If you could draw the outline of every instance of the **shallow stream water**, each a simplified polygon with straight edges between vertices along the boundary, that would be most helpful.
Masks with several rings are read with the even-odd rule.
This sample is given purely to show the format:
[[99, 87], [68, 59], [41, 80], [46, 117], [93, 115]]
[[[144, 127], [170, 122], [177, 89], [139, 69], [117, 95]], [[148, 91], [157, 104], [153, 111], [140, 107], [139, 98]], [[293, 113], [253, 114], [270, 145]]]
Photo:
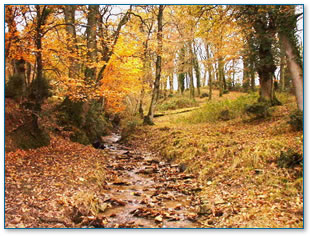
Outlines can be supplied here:
[[108, 220], [106, 227], [139, 228], [200, 228], [198, 210], [199, 206], [199, 200], [195, 195], [196, 192], [201, 190], [194, 176], [189, 174], [183, 173], [179, 166], [163, 161], [159, 159], [151, 153], [142, 152], [129, 147], [124, 146], [118, 143], [121, 137], [114, 133], [110, 135], [103, 137], [106, 149], [105, 149], [112, 159], [108, 167], [112, 169], [116, 174], [117, 178], [108, 184], [103, 192], [106, 197], [105, 202], [111, 206], [103, 213]]

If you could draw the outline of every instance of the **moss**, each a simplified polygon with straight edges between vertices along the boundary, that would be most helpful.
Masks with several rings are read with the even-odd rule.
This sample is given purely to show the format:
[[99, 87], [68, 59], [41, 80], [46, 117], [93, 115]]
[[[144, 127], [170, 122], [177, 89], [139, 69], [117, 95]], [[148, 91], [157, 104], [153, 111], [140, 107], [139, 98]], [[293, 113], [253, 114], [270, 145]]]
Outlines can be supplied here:
[[14, 75], [10, 77], [6, 85], [5, 86], [5, 97], [15, 99], [15, 100], [23, 96], [24, 94], [24, 79], [22, 76], [18, 75]]
[[38, 103], [42, 103], [44, 100], [52, 95], [51, 90], [51, 86], [48, 79], [43, 77], [44, 78], [37, 78], [31, 82], [27, 92], [28, 93], [27, 96], [32, 100], [34, 100]]
[[232, 118], [229, 110], [226, 109], [226, 110], [221, 111], [219, 115], [219, 118], [217, 119], [221, 120], [226, 121], [231, 119]]
[[85, 132], [84, 132], [80, 130], [76, 130], [71, 136], [70, 134], [70, 140], [74, 142], [77, 142], [81, 144], [86, 145], [90, 144], [90, 142]]
[[59, 107], [59, 112], [57, 116], [58, 124], [64, 126], [69, 127], [73, 127], [73, 130], [76, 130], [72, 136], [70, 140], [81, 143], [85, 145], [89, 144], [101, 139], [101, 136], [107, 134], [112, 127], [111, 123], [107, 121], [107, 120], [99, 102], [95, 101], [87, 102], [76, 102], [66, 98], [63, 102]]
[[265, 118], [271, 115], [269, 109], [271, 105], [270, 103], [266, 102], [258, 102], [250, 105], [247, 105], [245, 109], [246, 113], [255, 115], [257, 119], [258, 118]]
[[36, 118], [32, 117], [32, 118], [10, 134], [9, 135], [10, 137], [13, 141], [16, 147], [16, 148], [28, 150], [27, 149], [39, 148], [40, 147], [49, 145], [50, 141], [50, 138], [47, 132], [39, 127]]
[[301, 154], [297, 153], [291, 149], [289, 149], [285, 152], [280, 151], [282, 152], [281, 153], [277, 161], [278, 166], [282, 168], [291, 168], [302, 164], [303, 158]]
[[68, 98], [66, 98], [59, 107], [60, 112], [58, 114], [58, 120], [59, 124], [63, 125], [69, 123], [77, 127], [81, 127], [84, 125], [85, 119], [85, 118], [83, 114], [83, 102], [76, 102], [72, 101]]
[[292, 112], [290, 116], [290, 121], [288, 123], [292, 126], [294, 130], [298, 131], [302, 131], [303, 129], [303, 112], [299, 110], [296, 110]]
[[131, 117], [127, 117], [122, 120], [121, 120], [120, 124], [121, 128], [121, 140], [124, 141], [129, 137], [131, 133], [133, 133], [136, 128], [142, 123], [141, 119], [137, 116], [129, 116]]

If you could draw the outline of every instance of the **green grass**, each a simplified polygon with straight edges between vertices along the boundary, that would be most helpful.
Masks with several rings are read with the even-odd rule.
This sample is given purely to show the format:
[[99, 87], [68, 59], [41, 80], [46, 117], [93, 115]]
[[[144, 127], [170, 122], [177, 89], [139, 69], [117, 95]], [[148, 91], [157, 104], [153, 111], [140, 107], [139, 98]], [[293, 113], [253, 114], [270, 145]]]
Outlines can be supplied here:
[[198, 106], [198, 103], [194, 100], [187, 97], [181, 96], [176, 95], [175, 97], [169, 98], [161, 103], [157, 105], [157, 110], [160, 111], [174, 110], [184, 108], [188, 108]]
[[183, 121], [187, 123], [198, 124], [196, 123], [213, 122], [218, 121], [220, 118], [221, 112], [228, 110], [229, 112], [229, 118], [231, 119], [239, 117], [243, 114], [247, 105], [252, 104], [257, 101], [259, 95], [255, 94], [251, 94], [247, 95], [241, 96], [233, 100], [228, 99], [215, 101], [209, 101], [200, 109], [191, 113], [189, 116], [183, 117], [178, 121]]

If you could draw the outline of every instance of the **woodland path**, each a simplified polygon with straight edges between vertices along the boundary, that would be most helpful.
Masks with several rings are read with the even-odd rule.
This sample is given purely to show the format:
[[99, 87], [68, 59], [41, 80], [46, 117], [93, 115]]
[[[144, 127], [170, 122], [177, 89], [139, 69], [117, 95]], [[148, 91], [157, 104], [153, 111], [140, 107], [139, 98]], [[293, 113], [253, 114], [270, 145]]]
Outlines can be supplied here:
[[109, 183], [105, 191], [105, 196], [108, 196], [106, 202], [113, 206], [107, 209], [103, 214], [108, 220], [106, 227], [137, 227], [156, 228], [160, 227], [171, 228], [197, 228], [201, 227], [198, 221], [199, 216], [197, 212], [199, 200], [194, 194], [201, 190], [194, 176], [192, 175], [183, 173], [181, 167], [160, 160], [151, 154], [139, 151], [135, 149], [123, 146], [117, 143], [120, 137], [115, 134], [103, 138], [107, 147], [106, 151], [110, 153], [110, 157], [113, 159], [107, 167], [112, 169], [118, 176], [118, 181]]

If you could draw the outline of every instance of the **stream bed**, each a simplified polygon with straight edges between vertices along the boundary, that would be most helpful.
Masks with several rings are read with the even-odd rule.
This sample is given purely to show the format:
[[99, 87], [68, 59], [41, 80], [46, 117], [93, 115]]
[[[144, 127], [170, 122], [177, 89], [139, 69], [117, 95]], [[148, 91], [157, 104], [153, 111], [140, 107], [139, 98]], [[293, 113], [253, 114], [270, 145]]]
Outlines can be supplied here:
[[102, 213], [107, 220], [105, 227], [114, 228], [114, 227], [127, 228], [201, 228], [199, 221], [200, 215], [198, 214], [200, 202], [198, 197], [195, 194], [201, 190], [195, 176], [182, 172], [183, 170], [177, 165], [162, 161], [151, 153], [141, 152], [133, 148], [124, 146], [118, 143], [120, 136], [114, 133], [110, 135], [102, 138], [105, 144], [105, 152], [110, 155], [111, 161], [107, 167], [111, 169], [117, 176], [116, 179], [108, 183], [104, 190], [105, 201], [110, 206]]

